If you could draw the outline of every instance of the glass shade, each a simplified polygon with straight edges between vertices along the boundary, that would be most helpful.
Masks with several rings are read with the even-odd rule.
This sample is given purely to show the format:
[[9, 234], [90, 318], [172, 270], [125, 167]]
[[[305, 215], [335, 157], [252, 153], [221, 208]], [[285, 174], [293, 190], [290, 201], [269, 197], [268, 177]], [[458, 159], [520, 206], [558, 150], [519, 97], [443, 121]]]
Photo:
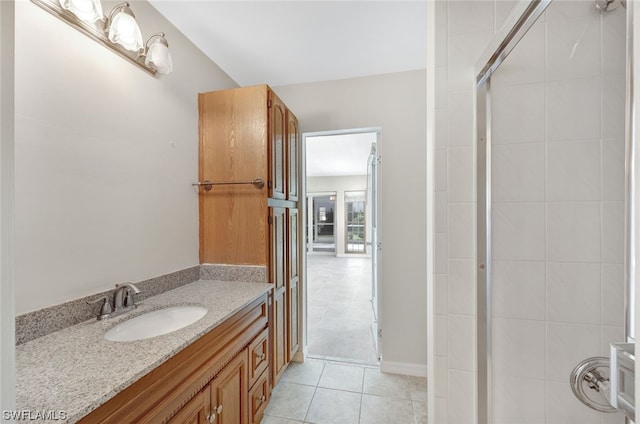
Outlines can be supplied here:
[[139, 51], [143, 46], [143, 41], [140, 29], [131, 10], [127, 7], [124, 7], [117, 11], [111, 19], [108, 28], [108, 37], [111, 42], [119, 44], [126, 49], [132, 51]]
[[173, 68], [172, 58], [165, 39], [163, 38], [157, 38], [148, 48], [145, 59], [145, 64], [149, 67], [154, 69], [159, 73], [165, 75], [172, 72]]
[[93, 23], [103, 18], [103, 12], [100, 0], [60, 0], [60, 6], [74, 14], [79, 19], [87, 23]]

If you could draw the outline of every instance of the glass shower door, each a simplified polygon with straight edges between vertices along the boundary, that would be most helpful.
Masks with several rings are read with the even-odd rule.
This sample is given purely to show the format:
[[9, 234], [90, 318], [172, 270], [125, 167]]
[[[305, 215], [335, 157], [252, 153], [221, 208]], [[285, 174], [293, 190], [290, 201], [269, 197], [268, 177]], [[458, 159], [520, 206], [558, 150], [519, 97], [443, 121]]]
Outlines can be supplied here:
[[485, 292], [478, 293], [479, 363], [479, 401], [480, 422], [508, 424], [529, 423], [624, 423], [622, 415], [598, 412], [581, 403], [572, 392], [568, 379], [573, 368], [586, 357], [609, 356], [609, 343], [624, 340], [624, 283], [625, 49], [625, 8], [601, 13], [591, 1], [553, 1], [479, 91], [479, 105], [485, 107], [485, 121], [487, 138], [481, 141], [479, 169], [479, 204], [487, 202], [479, 213], [479, 244], [479, 281], [486, 282]]

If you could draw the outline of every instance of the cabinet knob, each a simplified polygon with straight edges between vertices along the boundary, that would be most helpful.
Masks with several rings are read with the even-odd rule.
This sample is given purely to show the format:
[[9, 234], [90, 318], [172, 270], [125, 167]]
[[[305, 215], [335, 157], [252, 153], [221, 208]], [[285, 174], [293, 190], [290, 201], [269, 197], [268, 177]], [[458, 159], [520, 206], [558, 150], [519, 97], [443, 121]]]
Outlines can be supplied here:
[[266, 354], [263, 352], [259, 354], [257, 353], [256, 352], [256, 357], [261, 360], [265, 360], [266, 358]]
[[266, 401], [266, 399], [265, 395], [263, 395], [258, 398], [256, 398], [258, 401], [258, 405], [259, 405]]
[[213, 423], [214, 422], [216, 418], [216, 415], [217, 414], [213, 413], [209, 415], [208, 414], [207, 419], [209, 423]]
[[221, 413], [223, 408], [222, 404], [220, 405], [215, 408], [215, 412], [218, 414], [220, 414]]

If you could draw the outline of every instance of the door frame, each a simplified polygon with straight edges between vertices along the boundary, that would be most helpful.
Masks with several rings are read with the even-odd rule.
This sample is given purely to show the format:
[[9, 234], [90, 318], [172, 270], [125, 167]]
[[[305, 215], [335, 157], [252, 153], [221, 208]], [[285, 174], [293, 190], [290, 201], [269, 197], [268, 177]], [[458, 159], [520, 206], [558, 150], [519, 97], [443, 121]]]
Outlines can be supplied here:
[[[380, 158], [381, 127], [366, 127], [350, 129], [307, 132], [303, 132], [299, 152], [298, 163], [300, 164], [299, 181], [298, 180], [300, 191], [299, 198], [302, 202], [306, 202], [307, 197], [306, 174], [306, 153], [307, 137], [330, 136], [370, 133], [376, 133], [376, 141], [378, 158]], [[303, 362], [308, 354], [307, 311], [308, 296], [307, 291], [307, 264], [306, 231], [305, 232], [305, 243], [300, 243], [301, 271], [300, 269], [301, 278], [299, 294], [300, 298], [299, 319], [299, 340], [301, 340], [301, 349], [293, 356], [293, 361]], [[378, 234], [381, 234], [380, 225], [382, 221], [381, 204], [382, 206], [380, 185], [378, 185], [376, 200]], [[380, 288], [382, 284], [380, 277], [381, 262], [382, 255], [379, 249], [376, 273], [377, 277], [377, 293], [381, 293]], [[307, 217], [306, 207], [300, 207], [299, 218], [299, 228], [305, 228]], [[378, 329], [382, 329], [382, 315], [381, 298], [378, 294]], [[379, 331], [378, 346], [382, 346], [381, 330]], [[380, 163], [377, 170], [380, 176]], [[380, 348], [378, 354], [379, 358], [382, 353]], [[381, 242], [380, 236], [377, 242]]]

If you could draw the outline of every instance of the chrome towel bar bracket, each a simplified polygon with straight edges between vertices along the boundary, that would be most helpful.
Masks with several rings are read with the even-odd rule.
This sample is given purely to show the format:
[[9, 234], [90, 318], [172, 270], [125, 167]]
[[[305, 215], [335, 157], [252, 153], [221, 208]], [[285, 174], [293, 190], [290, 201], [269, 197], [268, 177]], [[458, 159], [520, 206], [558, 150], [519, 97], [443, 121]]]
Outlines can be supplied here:
[[261, 178], [257, 178], [250, 181], [226, 182], [213, 182], [208, 180], [192, 183], [192, 186], [200, 186], [204, 187], [205, 191], [210, 191], [214, 185], [244, 185], [249, 184], [253, 185], [257, 189], [262, 189], [264, 186], [264, 182]]

